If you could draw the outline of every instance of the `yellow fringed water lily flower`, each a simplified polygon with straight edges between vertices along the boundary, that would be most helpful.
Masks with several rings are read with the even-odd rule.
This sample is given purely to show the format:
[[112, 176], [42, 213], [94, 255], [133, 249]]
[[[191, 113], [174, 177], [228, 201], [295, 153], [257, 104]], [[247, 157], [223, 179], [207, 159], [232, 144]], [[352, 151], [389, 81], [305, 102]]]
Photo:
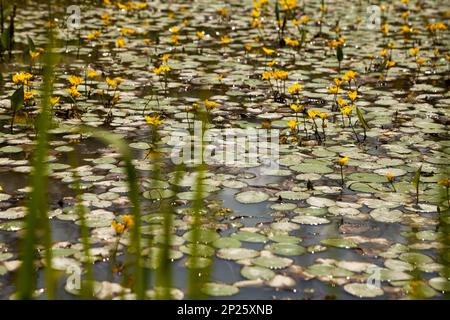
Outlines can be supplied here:
[[347, 157], [341, 157], [337, 159], [337, 161], [339, 165], [339, 166], [343, 167], [349, 160], [349, 158]]
[[274, 53], [275, 51], [275, 50], [264, 47], [262, 48], [263, 52], [267, 55], [270, 55]]
[[353, 91], [349, 91], [348, 93], [348, 97], [349, 97], [351, 101], [355, 101], [358, 96], [358, 92], [355, 90]]
[[339, 87], [338, 86], [330, 85], [329, 89], [329, 93], [334, 94], [338, 94], [339, 90]]
[[212, 110], [220, 106], [219, 104], [213, 101], [209, 101], [207, 98], [205, 101], [204, 99], [204, 104], [206, 109], [208, 110]]
[[29, 73], [19, 72], [21, 73], [17, 73], [12, 76], [12, 79], [15, 84], [22, 84], [26, 85], [28, 84], [30, 79], [32, 79], [33, 75]]
[[231, 38], [227, 36], [222, 36], [221, 39], [222, 44], [229, 44], [231, 42]]
[[287, 124], [290, 129], [290, 130], [294, 131], [298, 128], [297, 127], [298, 122], [296, 120], [292, 119], [290, 120], [289, 120]]
[[81, 77], [75, 76], [73, 75], [68, 78], [68, 80], [72, 86], [76, 86], [75, 87], [81, 84], [83, 80], [82, 79]]
[[299, 93], [302, 88], [303, 90], [304, 85], [303, 85], [296, 83], [291, 86], [289, 87], [288, 88], [289, 93], [293, 94], [297, 94]]
[[132, 227], [134, 224], [134, 218], [130, 215], [123, 215], [122, 218], [123, 223], [127, 229]]
[[353, 109], [353, 106], [347, 106], [345, 107], [340, 110], [343, 115], [345, 116], [349, 116], [351, 113]]
[[414, 57], [417, 55], [420, 50], [420, 48], [418, 47], [414, 47], [409, 49], [409, 53]]
[[36, 92], [34, 90], [30, 90], [28, 91], [24, 91], [24, 100], [27, 101], [33, 99], [33, 96], [34, 98]]
[[75, 86], [73, 86], [71, 87], [67, 89], [66, 89], [69, 94], [74, 98], [77, 98], [81, 96], [81, 94]]
[[152, 116], [145, 116], [144, 118], [148, 124], [153, 126], [157, 127], [164, 123], [164, 119], [160, 119], [160, 115], [156, 115]]
[[35, 51], [29, 50], [29, 54], [31, 59], [34, 60], [40, 55], [40, 52], [39, 51]]
[[302, 111], [304, 110], [304, 106], [302, 105], [295, 104], [291, 104], [290, 107], [293, 111], [297, 113], [297, 112]]
[[118, 236], [119, 235], [120, 235], [124, 233], [125, 229], [125, 225], [121, 223], [117, 223], [116, 221], [112, 221], [111, 225], [114, 230]]
[[53, 107], [54, 106], [59, 102], [60, 98], [59, 96], [54, 96], [56, 97], [51, 97], [50, 99], [50, 103]]
[[386, 175], [387, 180], [390, 184], [391, 183], [394, 181], [394, 176], [391, 172], [387, 172]]

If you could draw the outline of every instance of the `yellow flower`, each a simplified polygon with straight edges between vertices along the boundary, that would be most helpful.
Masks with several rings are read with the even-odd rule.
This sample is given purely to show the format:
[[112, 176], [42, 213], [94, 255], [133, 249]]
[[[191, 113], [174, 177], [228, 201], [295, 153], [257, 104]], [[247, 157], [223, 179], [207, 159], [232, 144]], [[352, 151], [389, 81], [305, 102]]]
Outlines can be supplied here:
[[297, 127], [298, 122], [296, 120], [292, 119], [290, 120], [289, 120], [287, 124], [290, 129], [290, 130], [294, 131], [298, 128]]
[[386, 48], [384, 49], [380, 51], [379, 52], [380, 57], [381, 56], [385, 56], [388, 52], [388, 51]]
[[105, 80], [108, 86], [114, 89], [117, 87], [117, 83], [115, 79], [112, 79], [108, 77], [106, 77], [106, 80]]
[[33, 90], [29, 90], [31, 91], [24, 91], [24, 100], [29, 100], [33, 99], [33, 96], [34, 98], [36, 92]]
[[403, 25], [401, 29], [401, 33], [406, 34], [411, 32], [411, 28], [409, 26], [405, 25]]
[[304, 106], [295, 104], [291, 104], [290, 107], [293, 111], [297, 113], [297, 112], [302, 111], [304, 110]]
[[292, 10], [297, 8], [297, 0], [279, 0], [280, 5], [281, 5], [284, 10]]
[[90, 78], [94, 78], [98, 76], [98, 72], [96, 70], [90, 69], [87, 72], [87, 77]]
[[165, 54], [159, 59], [165, 62], [169, 60], [170, 56], [170, 54]]
[[381, 27], [381, 31], [383, 34], [387, 34], [389, 31], [389, 27], [387, 23], [383, 24]]
[[166, 73], [170, 71], [171, 70], [170, 66], [166, 65], [161, 65], [160, 67], [156, 68], [153, 69], [153, 72], [158, 75], [161, 73]]
[[272, 68], [277, 62], [276, 60], [273, 60], [269, 62], [268, 61], [267, 65]]
[[244, 47], [246, 51], [251, 51], [253, 48], [252, 44], [245, 44]]
[[416, 63], [419, 65], [423, 65], [426, 61], [427, 59], [422, 57], [418, 57], [416, 60]]
[[126, 46], [126, 44], [124, 38], [121, 37], [117, 39], [116, 42], [116, 47], [119, 48], [125, 48]]
[[31, 50], [29, 50], [29, 54], [32, 60], [35, 60], [40, 54], [40, 52], [38, 51], [34, 52]]
[[100, 37], [101, 33], [99, 30], [97, 30], [93, 31], [92, 33], [90, 33], [86, 36], [88, 40], [92, 40], [96, 39]]
[[347, 105], [348, 103], [348, 101], [339, 97], [337, 100], [338, 105], [342, 108], [343, 107]]
[[309, 117], [309, 118], [314, 119], [320, 114], [320, 111], [314, 110], [309, 110], [307, 113]]
[[339, 91], [339, 87], [337, 86], [330, 85], [329, 89], [329, 93], [333, 94], [337, 94]]
[[273, 54], [275, 51], [275, 50], [264, 47], [262, 49], [264, 53], [264, 54], [269, 55]]
[[77, 89], [75, 86], [73, 86], [71, 87], [67, 89], [66, 89], [69, 94], [73, 97], [76, 98], [81, 96], [81, 94]]
[[81, 84], [83, 80], [82, 79], [81, 77], [75, 76], [70, 76], [68, 79], [68, 81], [73, 85], [71, 86], [75, 86], [75, 87]]
[[409, 12], [408, 11], [404, 11], [406, 12], [401, 13], [400, 17], [404, 19], [405, 18], [409, 16]]
[[342, 79], [336, 78], [333, 80], [336, 86], [339, 87], [342, 85], [343, 81], [341, 80]]
[[136, 33], [136, 30], [129, 28], [122, 28], [121, 27], [120, 32], [123, 36], [130, 34], [130, 35]]
[[114, 220], [111, 224], [111, 225], [115, 231], [117, 235], [120, 235], [124, 233], [125, 229], [125, 225], [120, 223], [118, 223], [115, 221]]
[[348, 81], [356, 79], [357, 75], [357, 73], [351, 70], [347, 72], [346, 72], [344, 76], [341, 78], [345, 81]]
[[164, 123], [164, 119], [160, 119], [160, 115], [156, 115], [154, 116], [145, 116], [144, 118], [148, 124], [152, 125], [153, 126], [157, 127]]
[[219, 104], [213, 101], [209, 101], [207, 98], [205, 101], [204, 99], [204, 104], [206, 109], [208, 110], [212, 110], [220, 106]]
[[286, 71], [278, 70], [274, 72], [273, 71], [272, 76], [273, 76], [275, 80], [286, 80], [288, 76], [288, 72]]
[[326, 113], [319, 113], [319, 115], [318, 116], [323, 120], [328, 118], [330, 116]]
[[284, 37], [284, 40], [286, 44], [287, 45], [292, 47], [296, 47], [300, 45], [300, 42], [298, 40], [289, 38], [290, 37], [286, 37], [285, 39]]
[[12, 79], [15, 84], [22, 84], [26, 85], [28, 84], [30, 79], [32, 79], [33, 75], [29, 73], [19, 72], [21, 73], [17, 73], [12, 76]]
[[205, 32], [203, 31], [197, 31], [196, 34], [198, 38], [198, 39], [202, 39], [205, 35]]
[[337, 163], [338, 161], [339, 166], [343, 167], [349, 159], [348, 157], [342, 157], [338, 158]]
[[175, 26], [170, 28], [169, 27], [169, 31], [173, 33], [178, 33], [180, 31], [180, 27]]
[[409, 49], [409, 53], [413, 56], [416, 56], [418, 53], [420, 49], [419, 47], [414, 47]]
[[293, 84], [292, 86], [288, 87], [288, 89], [289, 93], [293, 94], [297, 94], [301, 91], [300, 90], [305, 86], [297, 83]]
[[343, 115], [346, 116], [350, 116], [351, 113], [353, 109], [353, 106], [347, 106], [345, 107], [340, 110]]
[[225, 8], [221, 8], [216, 11], [220, 16], [224, 17], [228, 16], [230, 12], [229, 11], [229, 10]]
[[229, 44], [231, 42], [231, 38], [227, 36], [222, 36], [221, 39], [222, 44]]
[[355, 101], [358, 96], [358, 93], [355, 89], [354, 91], [350, 91], [349, 90], [348, 95], [351, 101]]
[[267, 71], [266, 71], [262, 73], [262, 79], [264, 80], [268, 80], [272, 77], [272, 73]]
[[179, 44], [179, 36], [176, 34], [175, 34], [171, 36], [171, 40], [170, 40], [172, 44], [177, 45]]
[[396, 63], [394, 61], [388, 60], [386, 63], [386, 67], [389, 68], [390, 68], [394, 67]]
[[60, 98], [59, 96], [54, 96], [56, 97], [51, 97], [50, 99], [50, 103], [53, 107], [54, 106], [59, 102]]
[[122, 218], [122, 220], [126, 228], [131, 228], [134, 224], [134, 218], [130, 215], [123, 215]]
[[394, 176], [391, 172], [387, 172], [386, 175], [387, 180], [390, 184], [391, 183], [394, 181]]

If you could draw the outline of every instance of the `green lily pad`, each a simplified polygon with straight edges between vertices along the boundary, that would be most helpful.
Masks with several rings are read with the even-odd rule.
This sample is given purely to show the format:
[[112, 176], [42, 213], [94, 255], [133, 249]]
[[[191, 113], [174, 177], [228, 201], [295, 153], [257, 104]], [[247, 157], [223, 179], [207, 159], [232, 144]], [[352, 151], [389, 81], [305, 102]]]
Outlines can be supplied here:
[[291, 259], [273, 256], [273, 257], [262, 256], [264, 257], [260, 257], [253, 259], [252, 258], [252, 263], [258, 266], [273, 269], [282, 269], [287, 267], [291, 265], [293, 262]]
[[382, 296], [384, 293], [382, 289], [376, 286], [371, 284], [361, 283], [350, 283], [345, 285], [344, 286], [344, 290], [350, 294], [360, 298], [373, 298], [378, 296]]
[[259, 191], [248, 191], [244, 192], [238, 193], [235, 196], [236, 201], [237, 201], [244, 204], [251, 204], [263, 202], [269, 199], [269, 195], [267, 193]]
[[335, 247], [342, 248], [354, 248], [358, 246], [358, 245], [355, 241], [351, 240], [343, 239], [335, 238], [337, 239], [325, 239], [320, 241], [322, 244]]
[[258, 266], [246, 266], [241, 269], [241, 275], [246, 278], [252, 280], [260, 279], [265, 280], [270, 280], [275, 276], [275, 272], [267, 268], [262, 267]]
[[300, 255], [306, 252], [305, 248], [299, 245], [292, 243], [276, 243], [265, 246], [265, 249], [275, 254], [277, 254], [287, 256], [293, 256]]
[[201, 291], [205, 294], [211, 296], [231, 296], [236, 294], [239, 292], [239, 288], [235, 286], [226, 284], [210, 282], [211, 283], [207, 283], [202, 286]]
[[233, 260], [250, 259], [258, 256], [259, 252], [255, 250], [251, 249], [243, 248], [222, 248], [217, 251], [217, 256], [220, 258], [227, 260]]

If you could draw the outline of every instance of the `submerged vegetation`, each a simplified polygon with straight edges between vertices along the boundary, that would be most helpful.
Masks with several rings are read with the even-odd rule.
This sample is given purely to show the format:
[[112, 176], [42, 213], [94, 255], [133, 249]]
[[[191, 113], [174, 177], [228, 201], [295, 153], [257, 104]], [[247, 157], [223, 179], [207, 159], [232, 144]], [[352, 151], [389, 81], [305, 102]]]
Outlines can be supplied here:
[[0, 0], [0, 299], [184, 299], [234, 296], [243, 299], [340, 299], [359, 298], [416, 299], [447, 298], [450, 291], [449, 134], [450, 9], [445, 1], [417, 0], [381, 1], [374, 9], [368, 1], [343, 2], [322, 0], [168, 1], [28, 1]]

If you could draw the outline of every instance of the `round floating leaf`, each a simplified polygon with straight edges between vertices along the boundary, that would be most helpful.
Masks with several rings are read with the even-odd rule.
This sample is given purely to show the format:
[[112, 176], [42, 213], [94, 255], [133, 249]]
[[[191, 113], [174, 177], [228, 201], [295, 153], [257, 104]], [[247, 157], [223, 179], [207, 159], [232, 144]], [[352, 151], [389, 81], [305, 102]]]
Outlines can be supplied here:
[[259, 243], [265, 243], [268, 239], [263, 235], [254, 232], [244, 231], [239, 231], [233, 234], [232, 233], [231, 238], [236, 239], [241, 241]]
[[273, 256], [267, 257], [269, 256], [262, 256], [264, 257], [260, 257], [253, 259], [252, 258], [252, 263], [258, 266], [259, 266], [272, 269], [281, 269], [285, 268], [289, 266], [293, 263], [293, 260], [286, 258], [279, 257]]
[[370, 216], [375, 220], [380, 222], [389, 223], [399, 222], [403, 220], [402, 219], [403, 214], [401, 211], [397, 210], [390, 210], [386, 208], [377, 208], [379, 209], [375, 209], [370, 212]]
[[302, 241], [302, 239], [294, 236], [292, 236], [285, 234], [275, 234], [269, 236], [269, 240], [280, 243], [297, 243], [301, 241]]
[[325, 245], [341, 248], [354, 248], [358, 246], [358, 245], [355, 241], [346, 239], [341, 239], [338, 238], [334, 239], [327, 239], [321, 240], [321, 243]]
[[382, 296], [384, 293], [382, 289], [374, 285], [365, 283], [349, 283], [344, 286], [344, 290], [350, 294], [360, 298], [371, 298], [379, 296]]
[[302, 216], [297, 216], [292, 219], [292, 222], [308, 225], [317, 225], [330, 223], [329, 219], [314, 216], [310, 216], [304, 215]]
[[449, 292], [450, 290], [450, 281], [445, 278], [441, 277], [436, 277], [429, 280], [429, 285], [436, 290], [440, 291], [441, 292]]
[[407, 262], [413, 265], [419, 265], [431, 263], [433, 262], [433, 259], [425, 254], [413, 252], [410, 252], [406, 253], [402, 253], [399, 258], [402, 260]]
[[258, 266], [246, 266], [241, 269], [241, 275], [246, 278], [252, 280], [260, 279], [265, 280], [271, 280], [275, 275], [275, 273], [271, 270], [270, 269]]
[[[219, 234], [216, 231], [207, 229], [198, 229], [200, 230], [196, 230], [196, 232], [193, 230], [186, 232], [183, 236], [184, 239], [190, 242], [197, 241], [201, 243], [210, 243], [220, 238]], [[198, 238], [194, 239], [195, 235]]]
[[198, 257], [188, 257], [186, 260], [185, 265], [187, 268], [192, 269], [203, 269], [208, 267], [212, 264], [212, 260], [208, 258]]
[[251, 249], [243, 248], [224, 248], [218, 250], [217, 255], [220, 258], [227, 260], [235, 260], [250, 259], [258, 256], [259, 252], [255, 250]]
[[276, 243], [265, 246], [265, 249], [275, 254], [277, 254], [287, 256], [293, 256], [300, 255], [306, 252], [305, 248], [299, 245], [292, 243]]
[[239, 288], [235, 286], [230, 285], [226, 284], [216, 283], [211, 282], [209, 283], [204, 284], [201, 290], [204, 294], [211, 296], [231, 296], [236, 294], [239, 292]]
[[236, 239], [228, 237], [224, 237], [217, 240], [212, 243], [214, 247], [221, 249], [224, 248], [240, 248], [242, 245], [240, 241]]
[[245, 192], [241, 192], [236, 194], [235, 197], [236, 201], [237, 201], [244, 204], [251, 204], [263, 202], [269, 199], [269, 195], [267, 193], [259, 191], [247, 191]]

